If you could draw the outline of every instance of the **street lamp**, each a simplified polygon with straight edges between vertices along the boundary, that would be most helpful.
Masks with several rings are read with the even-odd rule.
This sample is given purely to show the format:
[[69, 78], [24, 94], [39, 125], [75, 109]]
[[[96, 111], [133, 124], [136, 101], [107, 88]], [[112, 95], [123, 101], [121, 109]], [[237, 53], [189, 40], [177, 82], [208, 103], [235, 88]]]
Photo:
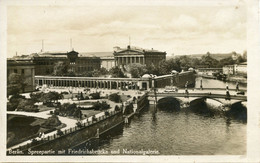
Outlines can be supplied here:
[[157, 97], [155, 83], [155, 75], [151, 74], [152, 80], [152, 84], [154, 92], [155, 100], [154, 106], [155, 104], [154, 109], [154, 113], [153, 113], [154, 115], [157, 111]]

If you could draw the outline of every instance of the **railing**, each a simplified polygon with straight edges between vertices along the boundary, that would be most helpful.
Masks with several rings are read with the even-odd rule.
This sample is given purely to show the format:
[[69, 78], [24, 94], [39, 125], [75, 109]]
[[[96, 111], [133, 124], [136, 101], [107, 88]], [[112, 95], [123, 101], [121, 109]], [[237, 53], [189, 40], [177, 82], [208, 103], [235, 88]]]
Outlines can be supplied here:
[[[232, 95], [228, 96], [223, 94], [219, 94], [203, 93], [188, 93], [190, 94], [182, 93], [157, 93], [157, 97], [164, 97], [168, 96], [179, 97], [203, 97], [220, 98], [225, 98], [230, 97], [228, 98], [233, 99], [247, 101], [247, 96], [243, 96], [239, 95], [240, 96]], [[150, 98], [151, 97], [154, 97], [154, 94], [153, 93], [149, 93]]]
[[39, 145], [47, 142], [52, 141], [58, 138], [69, 135], [70, 134], [83, 129], [88, 127], [99, 122], [115, 115], [122, 111], [121, 110], [115, 111], [115, 110], [113, 111], [109, 111], [109, 115], [107, 115], [105, 114], [99, 117], [98, 116], [94, 122], [93, 120], [82, 123], [82, 126], [77, 126], [67, 129], [64, 130], [62, 135], [59, 135], [56, 133], [53, 135], [42, 138], [39, 140], [33, 139], [35, 140], [31, 142], [26, 144], [27, 145], [20, 146], [17, 148], [14, 149], [18, 149], [22, 151], [23, 151], [31, 147]]

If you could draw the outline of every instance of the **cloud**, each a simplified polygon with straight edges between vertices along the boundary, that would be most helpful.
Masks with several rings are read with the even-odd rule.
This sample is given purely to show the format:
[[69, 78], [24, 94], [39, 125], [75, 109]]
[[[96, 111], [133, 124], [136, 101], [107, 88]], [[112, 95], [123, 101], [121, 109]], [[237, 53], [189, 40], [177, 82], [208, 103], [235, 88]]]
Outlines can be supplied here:
[[[56, 6], [52, 7], [46, 6], [17, 6], [15, 7], [8, 7], [8, 54], [15, 54], [16, 49], [26, 54], [39, 51], [41, 44], [41, 40], [44, 39], [46, 44], [46, 50], [67, 50], [69, 46], [68, 43], [70, 38], [73, 38], [73, 42], [76, 49], [87, 51], [111, 51], [115, 45], [124, 46], [128, 45], [128, 37], [131, 36], [132, 44], [146, 48], [154, 47], [159, 50], [169, 50], [169, 53], [195, 53], [222, 49], [223, 52], [232, 48], [234, 51], [244, 49], [246, 46], [241, 43], [246, 41], [246, 11], [244, 6], [237, 9], [227, 6], [218, 7], [212, 6], [201, 7], [165, 6], [84, 6]], [[240, 47], [234, 44], [240, 42]], [[234, 43], [232, 46], [232, 39]]]

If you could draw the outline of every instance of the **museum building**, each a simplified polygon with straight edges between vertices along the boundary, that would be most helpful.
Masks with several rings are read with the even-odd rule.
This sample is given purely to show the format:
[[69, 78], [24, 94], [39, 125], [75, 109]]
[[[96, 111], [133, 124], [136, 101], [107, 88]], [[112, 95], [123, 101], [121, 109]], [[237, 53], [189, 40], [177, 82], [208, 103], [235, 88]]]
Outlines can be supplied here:
[[145, 49], [139, 48], [132, 46], [128, 45], [127, 48], [114, 47], [114, 53], [113, 53], [115, 61], [115, 65], [120, 67], [130, 65], [134, 63], [138, 63], [144, 65], [151, 65], [158, 66], [160, 62], [161, 61], [166, 59], [166, 52], [162, 52], [157, 50], [151, 49]]

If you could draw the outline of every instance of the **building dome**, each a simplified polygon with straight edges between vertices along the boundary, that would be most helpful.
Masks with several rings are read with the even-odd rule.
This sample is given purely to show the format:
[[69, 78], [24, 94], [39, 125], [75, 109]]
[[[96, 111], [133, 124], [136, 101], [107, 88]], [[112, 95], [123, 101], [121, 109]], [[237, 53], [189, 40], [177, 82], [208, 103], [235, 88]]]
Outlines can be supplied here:
[[152, 77], [148, 74], [145, 74], [141, 77], [144, 78], [150, 78]]
[[188, 71], [193, 71], [194, 69], [193, 68], [189, 68]]

